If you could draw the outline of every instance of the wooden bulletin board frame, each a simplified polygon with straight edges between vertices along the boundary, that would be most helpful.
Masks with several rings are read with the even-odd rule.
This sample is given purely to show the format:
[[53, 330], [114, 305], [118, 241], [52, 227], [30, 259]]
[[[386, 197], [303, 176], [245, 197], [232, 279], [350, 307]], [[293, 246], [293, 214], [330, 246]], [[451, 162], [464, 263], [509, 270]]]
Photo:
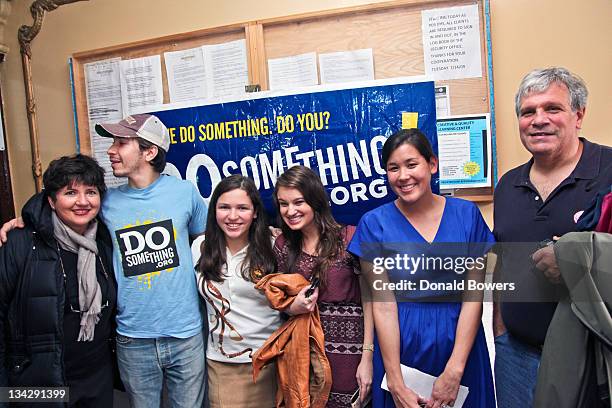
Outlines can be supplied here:
[[[492, 181], [496, 182], [494, 107], [491, 58], [491, 48], [488, 9], [488, 0], [396, 0], [387, 2], [261, 20], [210, 28], [77, 53], [71, 59], [77, 139], [81, 153], [91, 153], [84, 67], [86, 63], [117, 57], [128, 59], [160, 54], [163, 63], [163, 53], [193, 48], [201, 45], [222, 43], [242, 39], [246, 40], [248, 60], [249, 84], [259, 84], [262, 90], [268, 90], [267, 59], [283, 57], [309, 52], [321, 53], [366, 48], [373, 48], [375, 79], [423, 75], [425, 71], [422, 45], [421, 10], [477, 4], [479, 9], [482, 77], [437, 81], [435, 85], [450, 85], [451, 114], [456, 115], [490, 113], [492, 134]], [[456, 189], [455, 195], [477, 202], [492, 201], [492, 187]], [[162, 69], [164, 103], [169, 103], [169, 96], [166, 72]]]

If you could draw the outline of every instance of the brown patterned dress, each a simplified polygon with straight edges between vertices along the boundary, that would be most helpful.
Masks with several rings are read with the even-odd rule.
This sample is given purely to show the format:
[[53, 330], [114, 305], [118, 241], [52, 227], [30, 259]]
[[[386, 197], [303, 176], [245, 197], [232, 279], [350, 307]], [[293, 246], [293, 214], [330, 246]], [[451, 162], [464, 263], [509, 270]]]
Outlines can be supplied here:
[[[359, 264], [357, 258], [344, 250], [342, 257], [336, 260], [328, 270], [324, 289], [320, 289], [318, 300], [321, 321], [324, 333], [326, 354], [332, 368], [332, 387], [327, 406], [332, 408], [341, 407], [350, 407], [350, 397], [357, 390], [356, 371], [361, 359], [364, 330], [364, 326], [359, 283]], [[288, 244], [282, 235], [276, 240], [274, 249], [278, 264], [278, 273], [299, 273], [309, 280], [316, 261], [316, 257], [302, 252], [296, 263], [296, 269], [292, 271], [287, 271], [288, 249]]]

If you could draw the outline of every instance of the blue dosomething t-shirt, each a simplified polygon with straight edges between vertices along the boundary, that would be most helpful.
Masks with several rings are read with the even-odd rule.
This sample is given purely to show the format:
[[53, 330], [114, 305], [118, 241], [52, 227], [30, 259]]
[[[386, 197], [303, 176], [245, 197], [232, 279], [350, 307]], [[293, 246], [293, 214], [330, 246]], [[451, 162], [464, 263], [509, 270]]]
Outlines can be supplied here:
[[113, 238], [113, 262], [118, 285], [117, 320], [119, 334], [137, 338], [150, 338], [167, 337], [186, 338], [199, 333], [202, 324], [199, 308], [199, 298], [194, 275], [188, 236], [202, 233], [205, 228], [207, 208], [201, 196], [193, 184], [171, 176], [162, 175], [155, 182], [141, 190], [126, 185], [109, 189], [103, 201], [101, 215]]

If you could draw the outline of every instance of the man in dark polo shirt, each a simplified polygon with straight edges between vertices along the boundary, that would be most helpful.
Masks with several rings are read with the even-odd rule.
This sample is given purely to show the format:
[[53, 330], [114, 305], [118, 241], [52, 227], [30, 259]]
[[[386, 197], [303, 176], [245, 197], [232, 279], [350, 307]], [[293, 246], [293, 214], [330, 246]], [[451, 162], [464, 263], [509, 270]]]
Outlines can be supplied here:
[[584, 116], [588, 92], [583, 80], [563, 68], [536, 69], [523, 78], [515, 99], [521, 142], [533, 156], [528, 162], [508, 172], [500, 179], [494, 193], [494, 236], [500, 244], [497, 250], [496, 280], [515, 283], [515, 291], [499, 293], [499, 303], [495, 303], [493, 322], [496, 348], [495, 369], [496, 389], [499, 408], [531, 407], [542, 346], [559, 298], [566, 290], [561, 280], [551, 245], [555, 238], [575, 230], [577, 220], [596, 193], [612, 184], [612, 149], [588, 141], [578, 136]]

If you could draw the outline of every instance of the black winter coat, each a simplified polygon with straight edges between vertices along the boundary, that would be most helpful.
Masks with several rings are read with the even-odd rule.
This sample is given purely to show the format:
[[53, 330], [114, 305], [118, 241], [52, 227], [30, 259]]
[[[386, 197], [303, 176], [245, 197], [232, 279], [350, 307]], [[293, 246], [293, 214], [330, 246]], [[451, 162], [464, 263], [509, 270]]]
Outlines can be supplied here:
[[[53, 235], [52, 212], [45, 196], [41, 193], [34, 196], [27, 202], [22, 211], [22, 216], [26, 225], [25, 229], [16, 229], [10, 232], [8, 242], [0, 248], [0, 335], [0, 386], [62, 386], [66, 384], [63, 359], [63, 322], [65, 302], [65, 289], [63, 273], [61, 269], [58, 246]], [[115, 286], [112, 270], [112, 244], [109, 233], [103, 223], [99, 220], [96, 240], [98, 245], [99, 255]]]

